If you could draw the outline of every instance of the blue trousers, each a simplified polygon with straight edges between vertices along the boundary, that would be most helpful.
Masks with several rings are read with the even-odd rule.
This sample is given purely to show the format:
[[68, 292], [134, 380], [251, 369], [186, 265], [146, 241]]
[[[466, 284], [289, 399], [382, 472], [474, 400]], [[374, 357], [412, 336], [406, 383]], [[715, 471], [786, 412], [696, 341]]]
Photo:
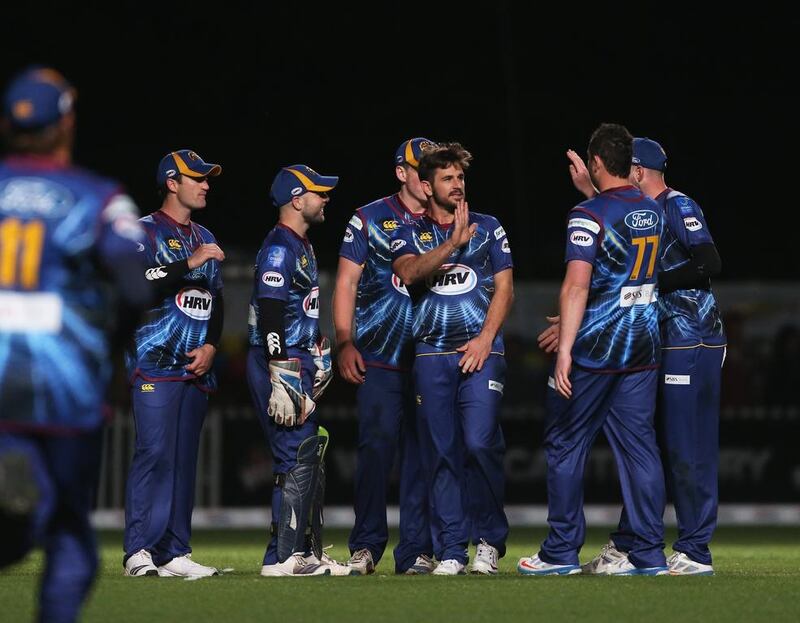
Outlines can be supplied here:
[[552, 386], [548, 388], [544, 440], [548, 471], [547, 482], [550, 531], [539, 552], [541, 560], [553, 564], [579, 564], [578, 555], [585, 539], [585, 518], [583, 512], [583, 478], [587, 457], [597, 434], [603, 430], [613, 451], [619, 472], [623, 498], [632, 530], [629, 559], [638, 568], [662, 566], [666, 563], [663, 551], [663, 515], [665, 504], [665, 485], [654, 425], [654, 416], [657, 386], [657, 370], [621, 374], [600, 374], [574, 368], [570, 377], [573, 394], [569, 401], [558, 394]]
[[51, 436], [10, 433], [0, 433], [0, 454], [11, 452], [21, 453], [28, 457], [39, 494], [39, 499], [34, 515], [29, 521], [8, 523], [0, 520], [0, 567], [20, 560], [36, 545], [42, 545], [45, 551], [46, 564], [40, 590], [39, 620], [50, 622], [71, 622], [77, 620], [81, 605], [92, 584], [98, 566], [95, 537], [89, 518], [94, 499], [101, 458], [102, 430], [66, 436]]
[[[301, 426], [289, 427], [276, 425], [273, 419], [268, 416], [268, 405], [272, 389], [267, 361], [262, 347], [250, 347], [248, 353], [246, 371], [251, 397], [273, 458], [273, 470], [275, 474], [285, 474], [297, 464], [297, 451], [304, 440], [319, 433], [315, 412]], [[302, 368], [302, 384], [307, 395], [312, 396], [313, 377], [316, 370], [311, 353], [304, 350], [288, 348], [288, 357], [300, 359]], [[274, 486], [271, 505], [273, 526], [278, 523], [283, 490]], [[277, 550], [277, 536], [272, 534], [265, 553], [263, 565], [278, 563]]]
[[208, 408], [208, 396], [193, 383], [176, 381], [151, 382], [138, 379], [132, 388], [133, 415], [136, 431], [135, 450], [127, 480], [125, 513], [126, 517], [124, 540], [125, 560], [141, 549], [151, 552], [155, 565], [164, 565], [174, 558], [190, 552], [191, 522], [194, 500], [197, 461], [201, 429]]
[[387, 498], [387, 484], [398, 447], [400, 452], [400, 536], [398, 545], [394, 549], [395, 571], [402, 574], [412, 565], [420, 554], [433, 555], [433, 549], [428, 512], [427, 491], [420, 458], [411, 374], [405, 372], [369, 366], [366, 373], [366, 381], [357, 389], [357, 401], [359, 424], [358, 451], [354, 501], [355, 522], [349, 538], [350, 553], [362, 548], [368, 548], [376, 564], [381, 559], [388, 541], [388, 530], [386, 514]]
[[[661, 448], [666, 467], [667, 484], [674, 502], [678, 527], [678, 538], [672, 546], [675, 551], [686, 553], [691, 559], [702, 564], [713, 564], [709, 544], [716, 526], [718, 506], [719, 420], [721, 372], [725, 347], [697, 347], [685, 349], [663, 349], [659, 380], [659, 397], [658, 418]], [[617, 547], [624, 551], [630, 546], [632, 529], [624, 507], [618, 530], [611, 537]]]
[[499, 410], [505, 378], [506, 365], [503, 356], [491, 354], [481, 370], [464, 375], [458, 365], [462, 354], [435, 354], [420, 345], [415, 361], [413, 373], [417, 395], [418, 430], [423, 466], [428, 482], [433, 543], [436, 557], [440, 560], [455, 559], [462, 563], [467, 563], [467, 547], [471, 535], [476, 543], [481, 538], [504, 554], [509, 525], [504, 512], [504, 466], [505, 443], [499, 421]]

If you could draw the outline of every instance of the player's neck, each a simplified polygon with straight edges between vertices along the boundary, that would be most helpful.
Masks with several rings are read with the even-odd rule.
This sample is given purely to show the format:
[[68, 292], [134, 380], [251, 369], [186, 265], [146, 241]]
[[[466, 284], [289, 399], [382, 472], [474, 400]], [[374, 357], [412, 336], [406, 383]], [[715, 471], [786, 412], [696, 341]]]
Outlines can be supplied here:
[[424, 213], [427, 209], [427, 204], [420, 201], [409, 192], [405, 184], [401, 186], [398, 196], [403, 205], [412, 213], [416, 215]]
[[178, 223], [184, 225], [188, 225], [191, 220], [191, 210], [174, 200], [174, 195], [171, 194], [162, 204], [161, 211]]
[[282, 213], [279, 218], [279, 223], [284, 226], [289, 228], [301, 238], [306, 238], [309, 227], [309, 223], [306, 222], [299, 213], [292, 212], [288, 213]]
[[667, 189], [667, 186], [662, 178], [659, 179], [640, 184], [640, 188], [644, 194], [653, 199], [657, 197]]
[[448, 224], [454, 222], [454, 213], [439, 205], [432, 199], [430, 199], [428, 207], [428, 211], [432, 219], [441, 224]]
[[630, 185], [630, 181], [626, 178], [614, 176], [604, 171], [601, 171], [596, 175], [597, 179], [597, 187], [600, 192], [604, 192], [610, 189]]

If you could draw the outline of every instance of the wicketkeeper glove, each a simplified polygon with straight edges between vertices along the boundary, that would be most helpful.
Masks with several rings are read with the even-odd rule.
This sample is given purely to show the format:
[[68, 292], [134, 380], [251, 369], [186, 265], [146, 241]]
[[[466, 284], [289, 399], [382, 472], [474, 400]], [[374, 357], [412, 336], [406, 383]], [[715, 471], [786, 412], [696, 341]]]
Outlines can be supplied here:
[[331, 347], [329, 338], [323, 335], [320, 340], [311, 349], [316, 369], [313, 386], [313, 399], [316, 400], [322, 395], [332, 378], [332, 368]]
[[289, 427], [303, 424], [307, 418], [315, 409], [315, 402], [304, 393], [302, 386], [301, 364], [299, 359], [289, 359], [287, 360], [270, 360], [269, 365], [270, 378], [272, 389], [268, 409], [268, 415], [273, 418], [276, 424]]

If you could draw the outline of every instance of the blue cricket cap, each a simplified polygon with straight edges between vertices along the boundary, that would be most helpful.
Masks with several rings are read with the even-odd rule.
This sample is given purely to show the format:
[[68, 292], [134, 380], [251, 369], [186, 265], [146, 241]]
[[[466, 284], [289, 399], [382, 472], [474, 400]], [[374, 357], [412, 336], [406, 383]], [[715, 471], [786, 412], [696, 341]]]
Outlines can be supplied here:
[[418, 166], [423, 151], [428, 148], [436, 146], [436, 143], [426, 138], [420, 137], [405, 140], [397, 149], [395, 153], [395, 165], [408, 164], [416, 169]]
[[667, 158], [666, 153], [659, 143], [651, 139], [646, 138], [634, 138], [632, 164], [641, 166], [645, 168], [661, 171], [666, 170]]
[[77, 93], [70, 83], [56, 69], [40, 66], [33, 66], [24, 70], [9, 83], [3, 97], [3, 112], [12, 127], [24, 130], [34, 130], [46, 127], [57, 122], [64, 116], [73, 110]]
[[160, 187], [164, 185], [168, 179], [176, 177], [178, 175], [185, 175], [191, 177], [204, 177], [208, 176], [213, 177], [222, 173], [222, 167], [218, 164], [206, 163], [197, 153], [192, 150], [185, 149], [168, 153], [159, 163], [157, 171], [157, 185]]
[[328, 192], [336, 186], [339, 180], [338, 176], [322, 176], [306, 165], [299, 164], [282, 168], [274, 179], [270, 191], [270, 196], [275, 206], [280, 207], [290, 202], [293, 197], [300, 196], [308, 191], [317, 192]]

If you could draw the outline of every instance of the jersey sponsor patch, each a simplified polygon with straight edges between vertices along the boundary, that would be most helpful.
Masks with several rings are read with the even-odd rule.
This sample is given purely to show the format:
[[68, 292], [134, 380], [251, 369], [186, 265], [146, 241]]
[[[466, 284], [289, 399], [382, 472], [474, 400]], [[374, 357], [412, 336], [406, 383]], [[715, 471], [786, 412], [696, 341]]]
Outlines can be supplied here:
[[488, 389], [499, 392], [501, 394], [503, 394], [504, 384], [493, 380], [488, 380]]
[[362, 222], [358, 215], [353, 215], [350, 220], [348, 224], [359, 230], [362, 230]]
[[62, 328], [63, 307], [63, 299], [57, 293], [36, 293], [0, 292], [0, 331], [10, 333], [17, 333], [58, 334]]
[[170, 238], [172, 239], [167, 239], [167, 244], [169, 249], [174, 250], [178, 250], [182, 249], [182, 246], [179, 240]]
[[664, 379], [665, 384], [676, 385], [691, 385], [691, 379], [690, 375], [665, 374]]
[[501, 252], [506, 253], [510, 254], [511, 253], [509, 244], [508, 239], [505, 239], [501, 244]]
[[697, 218], [692, 216], [693, 217], [686, 217], [683, 219], [686, 229], [693, 232], [702, 229], [702, 224]]
[[428, 289], [437, 294], [449, 296], [461, 295], [473, 290], [477, 284], [477, 274], [469, 267], [462, 264], [444, 264], [439, 270], [426, 277], [426, 285]]
[[278, 334], [274, 332], [270, 332], [267, 336], [267, 344], [268, 352], [273, 356], [281, 353], [282, 351]]
[[659, 222], [659, 217], [657, 213], [651, 210], [640, 210], [629, 213], [625, 218], [624, 222], [630, 229], [639, 230], [654, 228]]
[[146, 279], [152, 281], [164, 278], [167, 276], [167, 273], [163, 266], [159, 266], [159, 267], [147, 269], [145, 272]]
[[201, 288], [184, 288], [176, 295], [175, 300], [176, 306], [185, 314], [191, 318], [199, 320], [208, 320], [211, 315], [213, 298], [210, 292]]
[[634, 305], [648, 305], [654, 302], [657, 298], [657, 294], [655, 288], [655, 284], [644, 284], [637, 286], [622, 287], [620, 294], [620, 307], [630, 307]]
[[569, 239], [570, 243], [580, 246], [585, 247], [591, 246], [594, 242], [594, 237], [587, 233], [580, 231], [575, 231], [570, 234]]
[[407, 245], [405, 241], [401, 239], [396, 239], [398, 240], [395, 240], [391, 243], [390, 248], [391, 252], [394, 252]]
[[17, 214], [24, 216], [36, 216], [44, 218], [58, 218], [66, 214], [74, 204], [75, 198], [69, 189], [53, 181], [34, 177], [14, 177], [0, 184], [0, 213]]
[[407, 288], [400, 278], [396, 274], [392, 273], [391, 278], [391, 283], [395, 290], [406, 296], [410, 296], [409, 295]]
[[573, 218], [568, 221], [568, 228], [579, 227], [590, 231], [595, 234], [598, 234], [600, 231], [600, 225], [594, 221], [590, 219], [582, 218]]
[[278, 246], [274, 246], [269, 249], [267, 256], [267, 263], [271, 266], [275, 267], [279, 267], [283, 264], [285, 257], [286, 252], [284, 247]]
[[419, 236], [419, 240], [422, 242], [429, 242], [433, 240], [433, 236], [431, 232], [422, 232]]
[[307, 296], [303, 299], [303, 310], [306, 316], [313, 318], [319, 318], [319, 287], [313, 287]]
[[498, 240], [505, 236], [506, 234], [505, 229], [501, 226], [494, 230], [494, 235], [497, 240]]
[[104, 209], [102, 215], [105, 221], [110, 222], [114, 232], [121, 237], [137, 242], [144, 237], [144, 231], [141, 224], [138, 219], [137, 209], [132, 199], [126, 195], [120, 194], [112, 198]]
[[384, 231], [393, 231], [397, 229], [398, 228], [398, 224], [396, 220], [384, 220], [382, 223], [382, 227]]
[[262, 281], [265, 285], [278, 288], [283, 286], [285, 281], [282, 274], [274, 271], [268, 271], [262, 274]]
[[346, 243], [352, 243], [354, 239], [354, 236], [352, 230], [348, 227], [345, 232], [343, 240]]

